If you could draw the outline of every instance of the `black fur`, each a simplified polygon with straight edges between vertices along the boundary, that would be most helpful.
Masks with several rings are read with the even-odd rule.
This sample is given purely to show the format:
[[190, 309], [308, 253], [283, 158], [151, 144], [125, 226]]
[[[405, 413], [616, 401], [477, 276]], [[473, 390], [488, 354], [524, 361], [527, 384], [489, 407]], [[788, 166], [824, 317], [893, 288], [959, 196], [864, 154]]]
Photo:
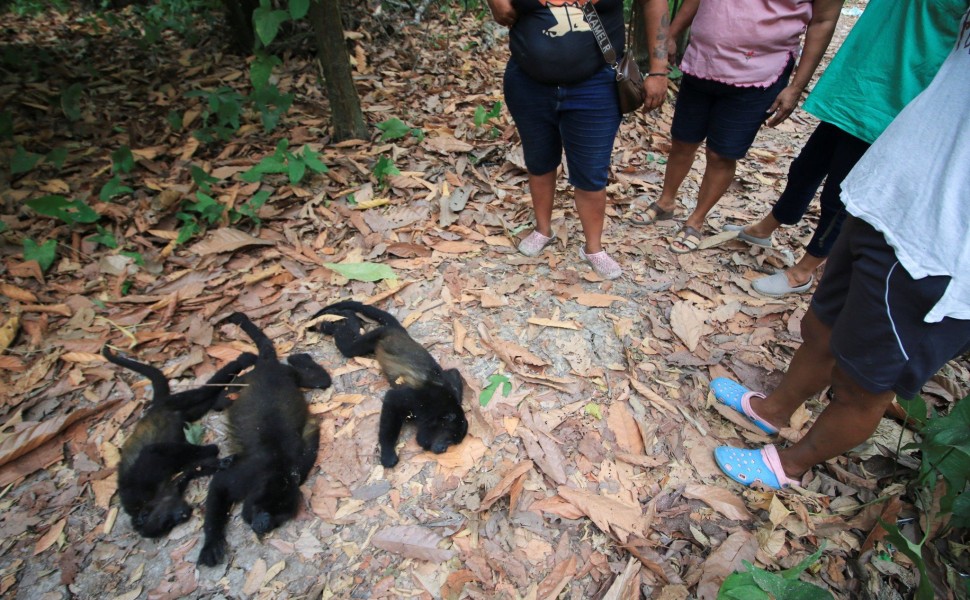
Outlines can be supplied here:
[[[436, 453], [444, 453], [449, 446], [461, 443], [467, 433], [468, 423], [461, 405], [464, 381], [457, 369], [443, 370], [426, 349], [411, 338], [399, 321], [388, 313], [375, 307], [352, 301], [344, 301], [330, 305], [316, 314], [314, 318], [326, 314], [342, 316], [344, 320], [320, 322], [316, 327], [318, 331], [333, 336], [338, 349], [346, 358], [374, 353], [391, 388], [384, 397], [380, 420], [379, 438], [382, 466], [394, 467], [399, 461], [395, 448], [404, 420], [414, 420], [417, 427], [416, 440], [423, 449]], [[361, 321], [358, 314], [377, 322], [380, 326], [361, 335]]]
[[204, 524], [205, 542], [198, 559], [201, 565], [212, 566], [224, 561], [226, 550], [225, 532], [232, 503], [243, 501], [242, 517], [260, 537], [295, 516], [302, 498], [299, 487], [306, 479], [315, 461], [319, 444], [319, 424], [310, 414], [300, 387], [325, 389], [331, 382], [330, 375], [307, 354], [291, 355], [288, 366], [279, 361], [272, 342], [243, 313], [234, 313], [228, 320], [240, 326], [257, 345], [259, 356], [254, 369], [239, 379], [244, 385], [228, 410], [233, 457], [232, 466], [215, 475], [210, 483]]
[[257, 357], [246, 352], [219, 370], [208, 382], [206, 387], [171, 394], [167, 379], [159, 369], [115, 354], [105, 345], [102, 355], [111, 362], [137, 372], [150, 380], [153, 387], [153, 401], [123, 445], [118, 477], [118, 489], [122, 507], [131, 516], [134, 528], [145, 537], [158, 537], [164, 535], [190, 517], [192, 510], [182, 497], [187, 484], [194, 478], [211, 474], [226, 464], [218, 460], [218, 447], [214, 445], [198, 446], [186, 441], [184, 431], [185, 424], [199, 419], [216, 406], [223, 385], [229, 383], [239, 372], [255, 363]]

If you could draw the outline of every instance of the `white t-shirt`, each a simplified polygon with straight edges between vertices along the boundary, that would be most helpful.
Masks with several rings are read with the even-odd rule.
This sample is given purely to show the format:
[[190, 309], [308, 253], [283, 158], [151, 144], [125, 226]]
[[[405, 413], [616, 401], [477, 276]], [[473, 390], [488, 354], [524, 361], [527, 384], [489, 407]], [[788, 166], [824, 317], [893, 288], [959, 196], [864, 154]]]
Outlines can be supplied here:
[[924, 318], [927, 323], [940, 322], [945, 316], [970, 321], [970, 14], [969, 10], [964, 16], [957, 44], [929, 86], [907, 106], [878, 138], [843, 181], [841, 197], [849, 213], [866, 221], [882, 233], [893, 248], [901, 265], [916, 279], [937, 275], [951, 276], [951, 280], [943, 296]]

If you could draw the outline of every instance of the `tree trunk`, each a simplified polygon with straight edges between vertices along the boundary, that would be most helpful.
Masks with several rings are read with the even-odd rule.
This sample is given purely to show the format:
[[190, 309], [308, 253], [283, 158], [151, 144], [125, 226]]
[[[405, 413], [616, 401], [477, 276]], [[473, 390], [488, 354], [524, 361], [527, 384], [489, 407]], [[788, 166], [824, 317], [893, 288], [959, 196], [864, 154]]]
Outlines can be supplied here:
[[253, 53], [255, 41], [252, 17], [254, 11], [259, 5], [259, 0], [223, 0], [227, 22], [230, 28], [233, 50], [245, 56]]
[[350, 139], [367, 139], [368, 133], [360, 105], [360, 100], [353, 82], [349, 54], [344, 40], [342, 21], [338, 0], [311, 0], [308, 17], [315, 32], [315, 38], [331, 109], [331, 121], [335, 142]]

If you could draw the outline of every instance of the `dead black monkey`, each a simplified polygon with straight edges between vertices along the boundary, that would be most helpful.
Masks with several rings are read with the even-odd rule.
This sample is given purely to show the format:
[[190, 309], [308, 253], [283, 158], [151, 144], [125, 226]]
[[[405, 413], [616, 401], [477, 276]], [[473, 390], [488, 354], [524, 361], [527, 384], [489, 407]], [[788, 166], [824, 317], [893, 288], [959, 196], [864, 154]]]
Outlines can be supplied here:
[[217, 445], [199, 446], [186, 441], [184, 431], [185, 424], [199, 419], [217, 404], [223, 385], [230, 383], [238, 373], [256, 362], [256, 355], [244, 353], [218, 370], [205, 387], [171, 394], [167, 378], [159, 369], [118, 355], [105, 346], [101, 352], [107, 360], [143, 375], [152, 382], [154, 399], [123, 445], [118, 472], [118, 489], [122, 507], [131, 516], [134, 528], [145, 537], [158, 537], [164, 535], [190, 517], [192, 510], [182, 497], [190, 479], [214, 473], [220, 466]]
[[[426, 349], [414, 340], [396, 318], [383, 310], [354, 301], [343, 301], [331, 305], [318, 312], [313, 318], [326, 314], [342, 316], [344, 320], [320, 322], [316, 327], [318, 331], [333, 336], [338, 349], [346, 357], [374, 354], [391, 388], [384, 397], [380, 420], [379, 439], [381, 450], [381, 462], [384, 467], [394, 467], [399, 460], [395, 447], [404, 420], [414, 420], [417, 426], [416, 440], [423, 449], [436, 453], [443, 453], [452, 445], [460, 444], [467, 433], [468, 423], [461, 405], [464, 381], [457, 369], [443, 370]], [[361, 323], [358, 314], [377, 322], [380, 326], [361, 335]]]
[[254, 369], [238, 379], [243, 385], [228, 410], [233, 461], [230, 467], [217, 473], [210, 482], [204, 526], [205, 542], [198, 559], [201, 565], [214, 566], [224, 560], [226, 549], [225, 532], [232, 503], [243, 501], [242, 517], [260, 537], [295, 516], [302, 496], [299, 487], [305, 480], [315, 461], [319, 444], [319, 424], [310, 414], [300, 387], [324, 389], [332, 383], [329, 374], [307, 354], [290, 355], [287, 365], [280, 362], [272, 342], [246, 315], [236, 312], [227, 321], [239, 325], [256, 344], [259, 354]]

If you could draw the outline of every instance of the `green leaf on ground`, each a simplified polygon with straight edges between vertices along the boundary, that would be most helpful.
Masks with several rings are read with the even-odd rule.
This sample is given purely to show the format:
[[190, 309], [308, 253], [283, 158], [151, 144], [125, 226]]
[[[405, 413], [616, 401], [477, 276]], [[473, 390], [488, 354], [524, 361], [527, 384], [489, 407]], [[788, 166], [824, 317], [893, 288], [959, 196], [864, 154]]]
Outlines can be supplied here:
[[56, 248], [57, 244], [56, 240], [49, 240], [40, 245], [28, 238], [23, 239], [24, 259], [27, 261], [33, 260], [38, 262], [42, 271], [46, 272], [53, 264], [56, 257]]
[[397, 279], [397, 275], [390, 266], [377, 263], [364, 262], [360, 263], [324, 263], [326, 267], [331, 269], [348, 279], [367, 282], [373, 282], [388, 279]]

